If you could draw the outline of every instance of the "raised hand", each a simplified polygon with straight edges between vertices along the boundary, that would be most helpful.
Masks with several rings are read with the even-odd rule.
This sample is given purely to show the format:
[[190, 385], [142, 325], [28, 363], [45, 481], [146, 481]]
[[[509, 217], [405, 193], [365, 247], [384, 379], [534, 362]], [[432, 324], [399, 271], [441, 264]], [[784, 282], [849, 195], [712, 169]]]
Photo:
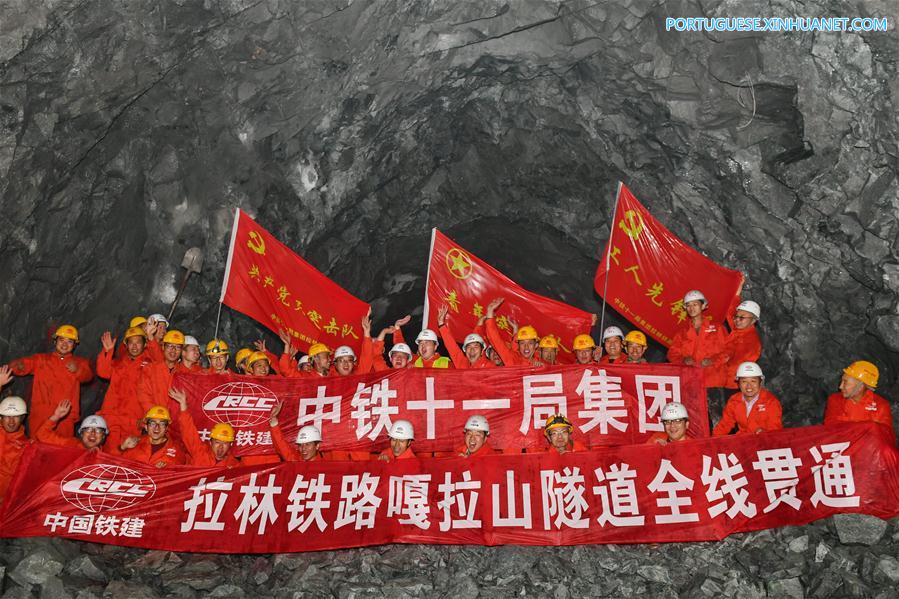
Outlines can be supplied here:
[[64, 418], [70, 413], [72, 406], [71, 400], [65, 399], [58, 404], [50, 418], [50, 420], [54, 422], [58, 422]]
[[504, 298], [496, 298], [489, 303], [487, 307], [487, 311], [486, 315], [488, 319], [495, 317], [495, 312], [504, 301]]
[[407, 324], [411, 321], [411, 315], [407, 315], [403, 317], [394, 322], [394, 327], [399, 328]]
[[5, 365], [0, 368], [0, 387], [4, 386], [11, 381], [14, 377], [12, 373], [9, 365]]
[[445, 304], [438, 309], [438, 317], [437, 321], [439, 326], [444, 326], [448, 312], [449, 308]]
[[181, 390], [171, 387], [168, 393], [170, 398], [171, 398], [177, 402], [182, 412], [188, 412], [187, 396], [185, 392]]
[[371, 314], [371, 307], [368, 312], [362, 319], [361, 324], [363, 332], [365, 337], [371, 337], [371, 327], [372, 323]]
[[101, 343], [103, 348], [105, 352], [110, 352], [114, 350], [117, 338], [113, 338], [110, 332], [106, 330], [101, 336]]
[[271, 411], [270, 414], [269, 424], [273, 427], [278, 425], [278, 417], [283, 407], [283, 401], [278, 401]]
[[120, 446], [120, 451], [126, 451], [132, 449], [138, 445], [140, 438], [136, 436], [130, 436], [123, 441]]

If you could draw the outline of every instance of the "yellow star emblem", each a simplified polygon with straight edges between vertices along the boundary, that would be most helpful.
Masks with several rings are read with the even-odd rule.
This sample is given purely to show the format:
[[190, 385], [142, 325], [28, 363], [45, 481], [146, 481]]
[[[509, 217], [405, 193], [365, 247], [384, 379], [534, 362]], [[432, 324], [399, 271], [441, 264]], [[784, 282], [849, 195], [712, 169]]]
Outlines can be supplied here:
[[451, 248], [446, 255], [446, 264], [449, 271], [453, 276], [459, 279], [465, 279], [470, 276], [473, 268], [470, 258], [466, 253], [458, 248]]

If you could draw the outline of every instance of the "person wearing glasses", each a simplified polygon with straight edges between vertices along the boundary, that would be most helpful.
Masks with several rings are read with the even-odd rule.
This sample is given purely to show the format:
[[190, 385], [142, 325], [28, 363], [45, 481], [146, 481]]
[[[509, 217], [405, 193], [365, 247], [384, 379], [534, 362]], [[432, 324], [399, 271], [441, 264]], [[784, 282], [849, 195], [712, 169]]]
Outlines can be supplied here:
[[724, 380], [727, 388], [734, 389], [738, 388], [736, 373], [739, 365], [745, 362], [757, 362], [761, 355], [762, 347], [756, 326], [760, 318], [760, 305], [753, 301], [744, 301], [737, 306], [734, 314], [727, 320], [731, 330], [725, 341], [725, 349], [728, 359], [725, 366]]
[[654, 444], [665, 445], [669, 443], [683, 441], [687, 439], [687, 432], [689, 424], [689, 416], [686, 408], [682, 403], [676, 402], [672, 402], [665, 405], [661, 412], [660, 420], [665, 430], [655, 433], [647, 440], [647, 444]]

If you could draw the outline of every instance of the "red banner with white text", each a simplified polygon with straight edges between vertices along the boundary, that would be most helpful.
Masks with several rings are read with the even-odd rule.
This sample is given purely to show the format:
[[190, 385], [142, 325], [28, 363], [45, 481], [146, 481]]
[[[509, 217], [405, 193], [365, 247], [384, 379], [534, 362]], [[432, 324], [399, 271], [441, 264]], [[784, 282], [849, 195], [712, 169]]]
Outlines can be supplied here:
[[884, 518], [899, 516], [899, 476], [896, 450], [885, 427], [870, 422], [829, 427], [818, 426], [757, 434], [688, 441], [664, 446], [630, 446], [589, 452], [500, 455], [481, 458], [412, 459], [393, 462], [299, 462], [230, 469], [175, 467], [158, 469], [101, 453], [58, 448], [40, 444], [28, 448], [10, 488], [0, 522], [0, 537], [50, 536], [171, 551], [234, 553], [300, 552], [393, 543], [557, 545], [702, 541], [719, 540], [733, 533], [806, 523], [841, 512], [860, 512]]
[[578, 334], [590, 334], [593, 315], [564, 303], [526, 290], [482, 260], [461, 247], [451, 239], [434, 229], [432, 233], [432, 245], [430, 254], [424, 319], [426, 326], [436, 331], [438, 311], [442, 305], [449, 309], [447, 323], [456, 341], [461, 342], [466, 335], [474, 331], [479, 318], [486, 313], [486, 306], [495, 298], [506, 298], [496, 313], [496, 325], [506, 340], [511, 341], [513, 328], [510, 319], [520, 326], [532, 325], [542, 337], [549, 335], [558, 340], [560, 348], [557, 357], [558, 363], [574, 363], [572, 341]]
[[285, 402], [278, 421], [287, 439], [294, 439], [300, 427], [311, 423], [323, 433], [323, 450], [378, 451], [386, 447], [388, 430], [393, 420], [406, 419], [414, 425], [416, 450], [428, 452], [453, 452], [461, 443], [464, 424], [470, 415], [483, 414], [489, 421], [493, 445], [505, 449], [543, 449], [546, 445], [542, 431], [547, 417], [561, 412], [574, 424], [574, 438], [593, 448], [640, 443], [663, 428], [658, 418], [665, 403], [680, 401], [690, 412], [689, 437], [709, 436], [706, 396], [700, 368], [666, 364], [642, 364], [638, 365], [562, 366], [547, 368], [503, 368], [475, 370], [404, 369], [346, 377], [301, 377], [175, 374], [173, 387], [185, 390], [195, 424], [204, 440], [217, 422], [230, 424], [236, 429], [236, 455], [273, 453], [268, 414], [278, 401]]
[[606, 301], [618, 312], [645, 333], [668, 347], [687, 319], [682, 300], [687, 291], [699, 289], [708, 300], [707, 314], [712, 317], [714, 322], [723, 323], [743, 282], [743, 273], [720, 266], [679, 239], [650, 214], [625, 185], [620, 184], [617, 201], [616, 218], [594, 280], [595, 291], [602, 297], [606, 286], [607, 260], [609, 264]]
[[292, 337], [294, 346], [306, 352], [313, 343], [322, 342], [332, 349], [339, 345], [349, 345], [358, 354], [361, 347], [361, 321], [369, 309], [369, 305], [353, 296], [297, 255], [242, 211], [237, 208], [220, 302], [254, 319], [274, 332], [285, 331]]

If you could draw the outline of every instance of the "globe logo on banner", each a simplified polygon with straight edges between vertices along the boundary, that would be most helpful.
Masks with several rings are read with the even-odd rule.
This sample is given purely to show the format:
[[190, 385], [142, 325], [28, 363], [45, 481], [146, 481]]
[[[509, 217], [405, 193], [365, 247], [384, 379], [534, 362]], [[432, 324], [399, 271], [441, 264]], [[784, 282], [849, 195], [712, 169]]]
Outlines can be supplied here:
[[268, 420], [269, 414], [278, 401], [277, 396], [269, 389], [256, 383], [240, 381], [223, 384], [214, 388], [207, 393], [202, 403], [202, 408], [207, 417], [215, 422], [229, 424], [236, 428], [252, 427]]
[[73, 506], [92, 513], [108, 512], [124, 509], [138, 502], [152, 497], [156, 490], [156, 485], [150, 477], [140, 472], [124, 467], [108, 464], [97, 464], [82, 467], [69, 473], [60, 483], [60, 492], [64, 499]]

